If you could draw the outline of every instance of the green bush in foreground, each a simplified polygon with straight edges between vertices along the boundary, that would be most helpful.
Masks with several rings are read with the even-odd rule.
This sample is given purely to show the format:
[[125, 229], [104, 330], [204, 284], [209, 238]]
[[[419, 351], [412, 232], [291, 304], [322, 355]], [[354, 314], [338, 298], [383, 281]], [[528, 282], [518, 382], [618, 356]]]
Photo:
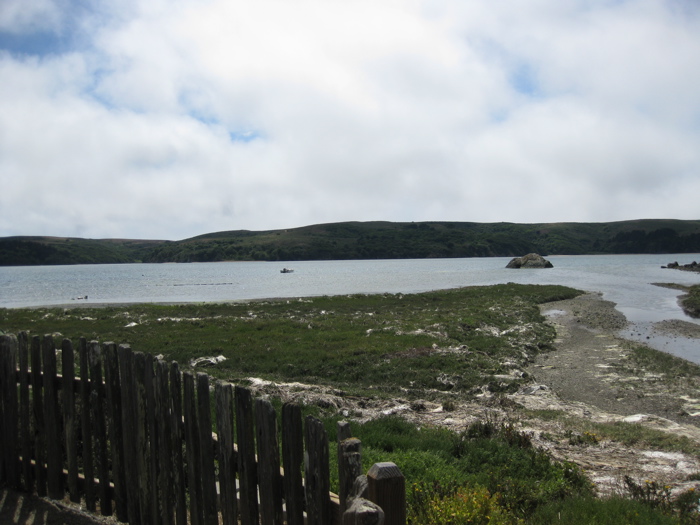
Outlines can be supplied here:
[[[572, 463], [564, 463], [553, 460], [544, 452], [533, 447], [528, 436], [514, 429], [513, 425], [477, 422], [461, 434], [444, 429], [428, 427], [418, 428], [397, 416], [388, 416], [363, 424], [353, 424], [353, 434], [362, 440], [364, 464], [368, 466], [378, 461], [392, 461], [398, 465], [406, 478], [409, 514], [415, 517], [414, 523], [433, 523], [425, 520], [429, 507], [436, 512], [440, 509], [466, 505], [464, 512], [476, 512], [475, 502], [480, 501], [479, 508], [493, 509], [497, 505], [504, 513], [493, 515], [525, 518], [540, 506], [554, 499], [562, 499], [578, 494], [592, 494], [592, 486], [580, 469]], [[461, 490], [461, 497], [453, 497]], [[475, 491], [482, 495], [472, 497]]]

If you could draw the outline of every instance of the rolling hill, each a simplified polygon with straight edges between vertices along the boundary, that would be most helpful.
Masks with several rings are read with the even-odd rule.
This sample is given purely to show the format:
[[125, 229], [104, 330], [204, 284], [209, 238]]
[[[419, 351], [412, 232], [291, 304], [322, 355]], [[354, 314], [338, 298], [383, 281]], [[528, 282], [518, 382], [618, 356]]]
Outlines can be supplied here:
[[509, 223], [441, 222], [400, 223], [392, 222], [350, 222], [323, 224], [281, 230], [255, 231], [241, 230], [212, 233], [178, 241], [41, 237], [0, 237], [0, 265], [98, 264], [104, 263], [155, 262], [202, 262], [236, 260], [257, 260], [264, 261], [423, 258], [519, 256], [532, 252], [548, 255], [563, 254], [662, 253], [700, 253], [700, 221], [661, 219], [640, 220], [602, 223], [545, 223], [531, 224]]

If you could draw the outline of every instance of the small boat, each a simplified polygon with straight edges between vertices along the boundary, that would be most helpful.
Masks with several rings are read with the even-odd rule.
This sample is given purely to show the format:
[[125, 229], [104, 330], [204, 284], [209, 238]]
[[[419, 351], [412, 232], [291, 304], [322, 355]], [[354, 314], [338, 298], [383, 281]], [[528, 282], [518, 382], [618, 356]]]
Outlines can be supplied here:
[[279, 272], [284, 273], [293, 273], [294, 271], [295, 270], [291, 269], [285, 267]]

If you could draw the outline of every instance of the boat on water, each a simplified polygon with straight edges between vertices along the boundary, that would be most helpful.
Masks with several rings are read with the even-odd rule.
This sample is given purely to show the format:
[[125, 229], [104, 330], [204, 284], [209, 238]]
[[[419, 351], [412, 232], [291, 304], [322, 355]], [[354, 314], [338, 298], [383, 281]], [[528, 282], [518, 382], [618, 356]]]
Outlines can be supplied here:
[[292, 269], [290, 269], [286, 267], [279, 271], [282, 273], [292, 273], [295, 271]]

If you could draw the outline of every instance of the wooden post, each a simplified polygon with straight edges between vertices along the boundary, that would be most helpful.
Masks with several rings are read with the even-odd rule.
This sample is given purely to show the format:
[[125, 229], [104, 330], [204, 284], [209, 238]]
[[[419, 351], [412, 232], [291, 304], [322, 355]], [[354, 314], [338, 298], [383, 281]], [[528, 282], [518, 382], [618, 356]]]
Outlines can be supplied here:
[[405, 478], [397, 466], [392, 462], [381, 462], [373, 465], [370, 469], [367, 475], [368, 481], [368, 499], [381, 507], [385, 514], [385, 525], [406, 525], [406, 517]]
[[219, 472], [220, 504], [223, 525], [237, 525], [236, 459], [234, 450], [233, 427], [233, 386], [227, 383], [217, 382], [215, 386], [216, 412], [218, 443]]
[[14, 335], [2, 335], [0, 339], [0, 407], [2, 427], [0, 433], [3, 434], [0, 453], [0, 481], [4, 481], [12, 487], [17, 489], [21, 488], [20, 479], [20, 471], [18, 457], [18, 420], [17, 375], [18, 340]]
[[103, 344], [103, 352], [105, 375], [106, 401], [108, 418], [112, 422], [109, 426], [109, 437], [111, 445], [112, 459], [112, 472], [114, 487], [114, 499], [117, 519], [122, 522], [128, 522], [128, 517], [126, 475], [126, 467], [124, 454], [122, 392], [119, 374], [119, 360], [116, 343], [108, 342]]
[[37, 495], [43, 497], [47, 495], [46, 476], [45, 462], [46, 456], [44, 414], [42, 365], [41, 358], [41, 341], [39, 336], [33, 336], [31, 346], [32, 392], [34, 428], [34, 441], [35, 449], [34, 453], [35, 461], [35, 475]]
[[47, 470], [48, 496], [53, 499], [62, 500], [65, 493], [62, 480], [63, 464], [63, 457], [60, 427], [60, 414], [58, 400], [57, 383], [57, 364], [55, 344], [52, 335], [45, 335], [42, 344], [44, 372], [43, 378], [45, 399], [44, 405], [47, 451]]
[[201, 464], [201, 472], [202, 494], [204, 525], [218, 525], [217, 494], [213, 453], [214, 449], [212, 437], [212, 428], [209, 383], [209, 376], [204, 373], [197, 373], [197, 394], [200, 441], [199, 457]]
[[339, 485], [340, 513], [341, 517], [347, 508], [350, 495], [356, 478], [362, 475], [361, 442], [358, 438], [346, 438], [338, 443]]
[[183, 398], [184, 418], [186, 439], [187, 475], [187, 483], [190, 495], [190, 525], [204, 525], [202, 492], [201, 485], [201, 464], [199, 460], [199, 430], [197, 421], [194, 376], [189, 372], [183, 372], [184, 393]]
[[124, 463], [125, 491], [128, 521], [130, 525], [142, 525], [139, 502], [136, 432], [135, 384], [133, 375], [134, 367], [132, 349], [127, 345], [119, 345], [117, 350], [121, 392], [122, 431], [124, 450]]
[[385, 515], [382, 509], [374, 503], [368, 500], [361, 498], [353, 498], [350, 502], [348, 509], [344, 512], [342, 520], [342, 525], [383, 525], [385, 522]]
[[93, 434], [91, 415], [91, 387], [89, 374], [88, 348], [86, 339], [81, 337], [79, 341], [80, 383], [81, 419], [81, 426], [83, 445], [82, 451], [83, 469], [85, 484], [84, 488], [86, 507], [88, 511], [95, 512], [96, 508], [95, 494], [94, 475]]
[[133, 368], [134, 388], [133, 392], [134, 400], [134, 409], [135, 431], [132, 437], [135, 441], [137, 482], [138, 491], [137, 496], [139, 507], [140, 520], [143, 525], [149, 525], [154, 521], [151, 512], [151, 487], [149, 479], [150, 469], [149, 471], [148, 429], [149, 423], [147, 419], [146, 368], [146, 356], [140, 352], [133, 352]]
[[148, 475], [148, 500], [147, 505], [149, 509], [149, 522], [155, 525], [159, 525], [159, 517], [160, 513], [159, 504], [158, 471], [158, 450], [160, 446], [160, 436], [158, 432], [158, 427], [156, 419], [154, 377], [154, 357], [150, 354], [144, 354], [144, 384], [146, 416], [146, 429], [147, 433], [146, 450], [146, 456]]
[[92, 416], [95, 440], [95, 449], [98, 469], [100, 509], [102, 515], [107, 516], [112, 514], [112, 507], [110, 493], [110, 480], [107, 447], [108, 449], [104, 406], [105, 396], [105, 388], [102, 376], [102, 351], [98, 341], [90, 341], [88, 348], [88, 357], [91, 383], [90, 404]]
[[279, 446], [277, 436], [276, 414], [274, 409], [269, 401], [262, 399], [257, 399], [255, 408], [257, 435], [260, 495], [261, 525], [282, 525], [283, 521], [282, 506], [282, 482], [280, 474]]
[[303, 432], [301, 410], [299, 406], [289, 403], [285, 403], [282, 408], [282, 445], [284, 476], [283, 482], [288, 525], [304, 525], [303, 511], [304, 489], [302, 481], [303, 447]]
[[170, 364], [170, 388], [171, 410], [171, 431], [173, 438], [173, 452], [174, 472], [173, 487], [175, 502], [175, 525], [187, 525], [187, 506], [185, 482], [184, 460], [182, 450], [185, 442], [182, 415], [183, 417], [182, 400], [182, 378], [178, 363], [174, 362]]
[[257, 490], [257, 466], [255, 457], [254, 426], [252, 398], [250, 390], [236, 385], [235, 390], [236, 431], [238, 450], [238, 466], [240, 489], [240, 517], [242, 525], [255, 525], [259, 524]]
[[159, 443], [158, 455], [159, 467], [158, 487], [160, 492], [161, 507], [160, 512], [162, 525], [173, 525], [174, 498], [173, 493], [173, 441], [176, 437], [171, 430], [170, 400], [168, 364], [161, 360], [157, 360], [155, 372], [156, 386], [155, 390], [156, 408], [156, 418], [158, 423]]
[[79, 488], [79, 475], [77, 441], [78, 422], [76, 421], [74, 384], [75, 376], [75, 358], [72, 342], [68, 339], [62, 339], [62, 396], [67, 465], [67, 481], [70, 500], [78, 503], [82, 500]]
[[18, 335], [19, 365], [20, 408], [19, 415], [20, 442], [22, 457], [22, 469], [24, 484], [24, 490], [29, 493], [33, 493], [33, 474], [31, 464], [32, 452], [33, 448], [31, 430], [31, 418], [29, 384], [29, 345], [27, 332], [22, 331]]
[[329, 466], [329, 457], [328, 440], [323, 423], [319, 420], [311, 416], [306, 417], [306, 456], [308, 460], [306, 467], [306, 485], [307, 519], [308, 525], [326, 525], [331, 522]]

